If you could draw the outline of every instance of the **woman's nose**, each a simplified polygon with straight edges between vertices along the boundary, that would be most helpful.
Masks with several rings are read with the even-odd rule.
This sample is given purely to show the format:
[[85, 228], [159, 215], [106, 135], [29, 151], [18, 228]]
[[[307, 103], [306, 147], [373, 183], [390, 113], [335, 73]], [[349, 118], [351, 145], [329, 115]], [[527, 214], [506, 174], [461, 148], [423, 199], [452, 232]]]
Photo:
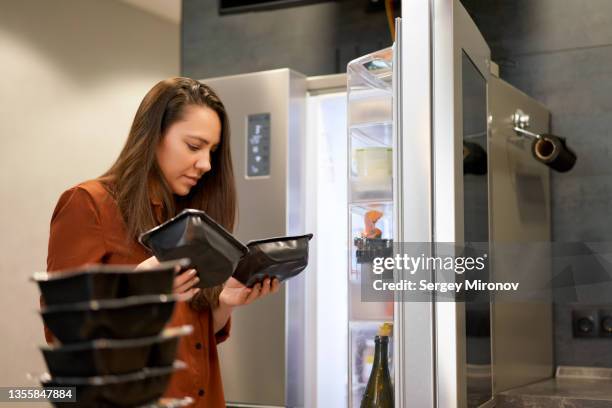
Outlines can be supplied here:
[[211, 169], [210, 158], [209, 154], [206, 153], [199, 157], [195, 164], [196, 169], [198, 169], [203, 174], [207, 172]]

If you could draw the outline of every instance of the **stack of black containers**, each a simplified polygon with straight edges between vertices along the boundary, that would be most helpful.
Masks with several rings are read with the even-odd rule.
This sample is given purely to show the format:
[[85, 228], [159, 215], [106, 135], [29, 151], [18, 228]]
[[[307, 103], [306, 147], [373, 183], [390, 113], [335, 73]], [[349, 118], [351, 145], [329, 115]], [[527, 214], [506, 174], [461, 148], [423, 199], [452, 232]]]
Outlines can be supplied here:
[[44, 303], [41, 313], [44, 322], [55, 338], [53, 345], [40, 347], [50, 373], [42, 376], [41, 383], [46, 390], [61, 387], [75, 387], [71, 403], [63, 392], [64, 402], [59, 398], [52, 403], [56, 406], [97, 408], [116, 407], [181, 407], [191, 405], [191, 399], [160, 399], [174, 371], [185, 367], [184, 363], [175, 359], [179, 338], [193, 331], [191, 326], [163, 329], [171, 318], [178, 296], [172, 294], [175, 270], [181, 266], [179, 262], [166, 262], [156, 268], [144, 270], [134, 270], [133, 266], [94, 265], [67, 271], [35, 274], [33, 279], [38, 283]]

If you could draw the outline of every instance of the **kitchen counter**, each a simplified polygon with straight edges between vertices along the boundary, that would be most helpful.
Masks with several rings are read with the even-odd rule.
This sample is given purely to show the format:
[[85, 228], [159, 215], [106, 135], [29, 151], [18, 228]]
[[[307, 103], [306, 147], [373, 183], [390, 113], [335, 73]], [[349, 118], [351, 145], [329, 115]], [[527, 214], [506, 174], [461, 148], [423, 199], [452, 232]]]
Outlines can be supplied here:
[[559, 378], [555, 378], [506, 391], [496, 395], [496, 408], [516, 408], [520, 407], [531, 408], [612, 408], [612, 379]]

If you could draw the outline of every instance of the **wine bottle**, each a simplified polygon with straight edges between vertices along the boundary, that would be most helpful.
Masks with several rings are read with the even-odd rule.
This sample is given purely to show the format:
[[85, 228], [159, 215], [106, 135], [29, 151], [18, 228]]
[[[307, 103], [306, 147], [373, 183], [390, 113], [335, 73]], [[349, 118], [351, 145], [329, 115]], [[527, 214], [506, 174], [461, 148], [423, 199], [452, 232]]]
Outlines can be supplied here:
[[375, 353], [373, 367], [363, 397], [360, 408], [394, 408], [394, 394], [392, 386], [388, 363], [388, 350], [389, 336], [377, 335], [375, 338]]

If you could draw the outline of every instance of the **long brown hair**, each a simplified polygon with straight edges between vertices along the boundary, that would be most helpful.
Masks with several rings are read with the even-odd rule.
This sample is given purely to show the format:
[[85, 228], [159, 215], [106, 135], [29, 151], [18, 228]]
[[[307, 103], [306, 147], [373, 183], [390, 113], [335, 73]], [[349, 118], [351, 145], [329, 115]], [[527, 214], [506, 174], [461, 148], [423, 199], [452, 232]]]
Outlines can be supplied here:
[[[193, 79], [180, 77], [166, 79], [158, 83], [146, 94], [137, 111], [126, 142], [117, 160], [100, 180], [111, 180], [106, 184], [116, 200], [131, 239], [137, 239], [138, 235], [165, 220], [172, 217], [185, 208], [199, 209], [204, 211], [229, 231], [233, 230], [236, 213], [236, 194], [229, 140], [230, 136], [229, 122], [224, 105], [211, 88]], [[186, 196], [180, 197], [173, 194], [160, 169], [156, 159], [156, 150], [169, 127], [176, 122], [181, 120], [185, 107], [193, 105], [207, 107], [216, 112], [221, 122], [221, 136], [219, 144], [215, 152], [211, 154], [211, 170], [204, 174], [197, 184]], [[202, 290], [191, 302], [192, 307], [199, 309], [216, 306], [222, 286]], [[151, 205], [153, 185], [156, 189], [156, 193], [162, 201], [162, 219], [157, 219]]]

